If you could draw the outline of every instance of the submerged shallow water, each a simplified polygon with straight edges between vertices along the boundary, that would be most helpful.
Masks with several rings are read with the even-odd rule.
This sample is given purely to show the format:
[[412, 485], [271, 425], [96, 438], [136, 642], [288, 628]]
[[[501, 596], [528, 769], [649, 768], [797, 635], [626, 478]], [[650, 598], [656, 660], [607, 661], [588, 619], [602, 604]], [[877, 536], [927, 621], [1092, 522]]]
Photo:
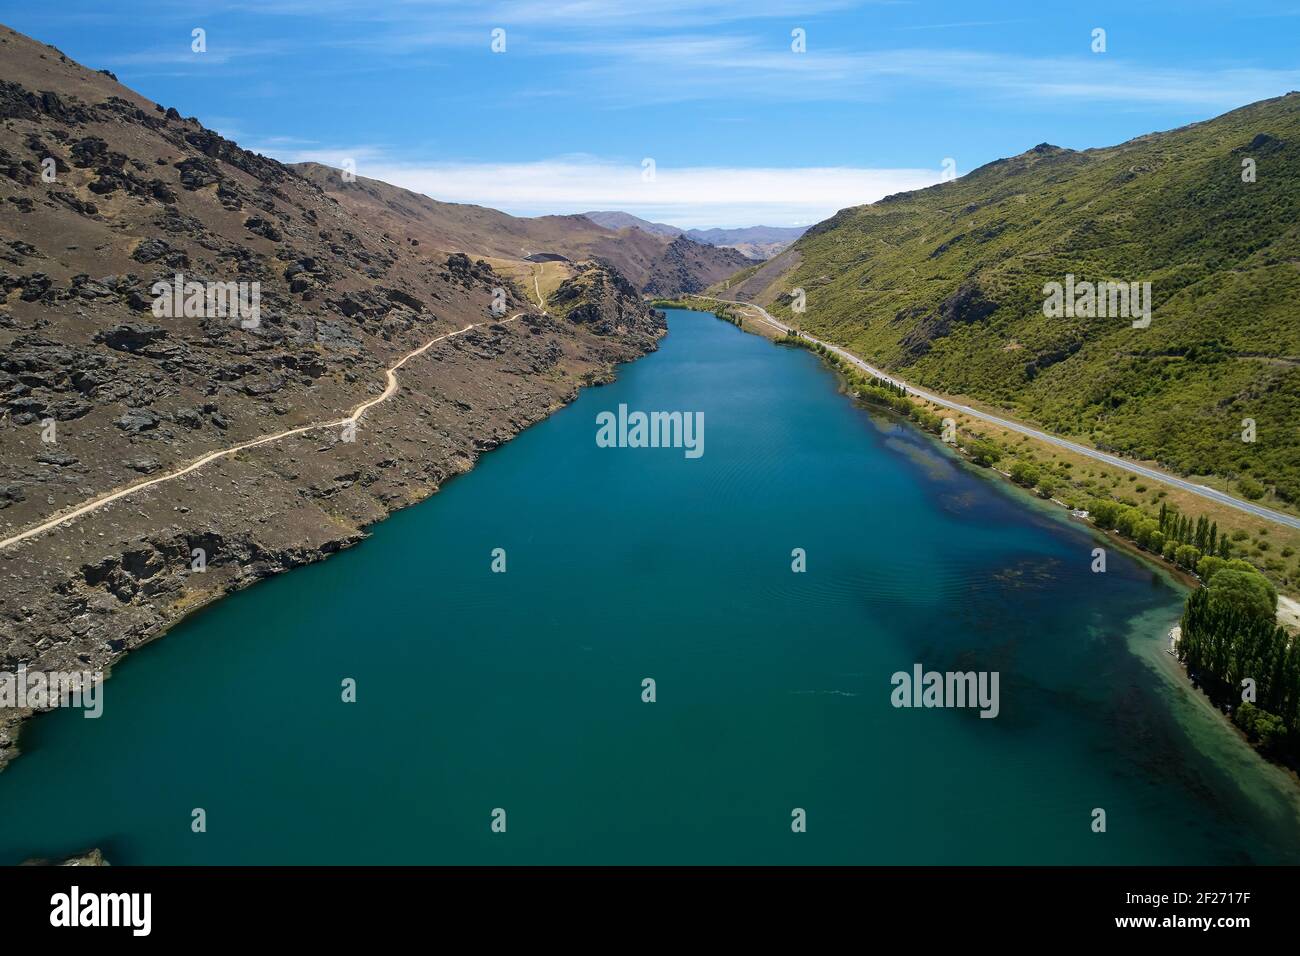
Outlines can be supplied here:
[[[390, 517], [361, 546], [224, 599], [123, 661], [105, 687], [102, 719], [62, 710], [37, 719], [23, 732], [22, 755], [0, 777], [0, 864], [98, 846], [115, 863], [1212, 863], [1300, 861], [1296, 789], [1199, 701], [1161, 657], [1183, 595], [1157, 572], [1112, 549], [1106, 574], [1090, 573], [1093, 533], [969, 468], [912, 428], [854, 406], [812, 354], [775, 346], [705, 315], [670, 310], [670, 333], [659, 349], [490, 455], [427, 502]], [[891, 675], [919, 663], [929, 670], [998, 671], [1000, 714], [987, 720], [972, 709], [893, 708]], [[706, 451], [596, 447], [596, 415], [618, 408], [704, 412]], [[491, 573], [492, 549], [506, 549], [507, 573]], [[806, 550], [807, 572], [791, 573], [792, 548]], [[357, 680], [357, 702], [341, 702], [342, 679]], [[207, 833], [191, 832], [192, 809], [206, 810]], [[791, 832], [793, 809], [806, 811], [807, 833]], [[1093, 809], [1106, 810], [1106, 833], [1092, 832]], [[506, 833], [491, 831], [494, 809], [506, 810]], [[656, 702], [641, 701], [645, 677], [656, 680]]]

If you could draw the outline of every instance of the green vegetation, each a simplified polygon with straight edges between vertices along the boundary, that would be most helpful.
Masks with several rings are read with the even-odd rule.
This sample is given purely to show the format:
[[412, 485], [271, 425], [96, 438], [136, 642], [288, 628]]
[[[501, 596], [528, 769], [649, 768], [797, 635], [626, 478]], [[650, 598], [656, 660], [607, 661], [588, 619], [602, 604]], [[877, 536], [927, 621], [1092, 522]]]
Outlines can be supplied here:
[[1019, 459], [1012, 466], [1009, 473], [1012, 480], [1023, 486], [1032, 488], [1037, 484], [1040, 478], [1038, 470], [1034, 465]]
[[1300, 755], [1300, 639], [1292, 638], [1275, 620], [1276, 595], [1268, 581], [1242, 561], [1231, 561], [1213, 573], [1188, 600], [1181, 623], [1181, 631], [1176, 650], [1191, 676], [1218, 705], [1235, 710], [1233, 720], [1263, 753], [1295, 766]]
[[650, 304], [656, 309], [675, 308], [708, 312], [714, 314], [719, 318], [740, 328], [744, 328], [742, 313], [730, 304], [709, 300], [701, 299], [691, 296], [675, 299], [660, 298], [652, 300]]
[[[1052, 431], [1183, 474], [1221, 476], [1231, 491], [1284, 508], [1300, 505], [1300, 468], [1296, 424], [1300, 419], [1300, 228], [1300, 93], [1236, 110], [1217, 119], [1104, 149], [1077, 152], [1044, 145], [938, 186], [847, 209], [809, 231], [795, 246], [799, 263], [766, 291], [772, 313], [936, 390], [989, 402]], [[1048, 318], [1043, 314], [1044, 284], [1064, 281], [1068, 272], [1081, 281], [1151, 282], [1153, 313], [1149, 328], [1133, 328], [1128, 318]], [[789, 291], [804, 288], [808, 310], [791, 316]], [[1244, 158], [1257, 161], [1257, 182], [1242, 182]], [[1254, 441], [1243, 440], [1247, 419], [1254, 421]]]
[[727, 286], [734, 286], [742, 283], [753, 276], [765, 263], [757, 262], [755, 264], [746, 267], [733, 274], [727, 281]]
[[1253, 572], [1258, 573], [1252, 566], [1243, 561], [1228, 562], [1231, 546], [1227, 537], [1219, 534], [1217, 524], [1204, 517], [1193, 519], [1162, 503], [1157, 516], [1152, 516], [1139, 507], [1122, 504], [1106, 498], [1091, 501], [1088, 509], [1090, 516], [1099, 528], [1115, 531], [1142, 549], [1157, 555], [1185, 570], [1199, 575], [1204, 579], [1211, 573], [1228, 563], [1241, 565]]
[[914, 421], [933, 433], [941, 433], [942, 420], [927, 409], [910, 401], [906, 388], [876, 377], [863, 374], [852, 364], [820, 343], [806, 338], [793, 330], [775, 341], [779, 344], [804, 348], [817, 354], [844, 378], [851, 393], [860, 400], [889, 408]]
[[1002, 455], [1000, 446], [994, 442], [977, 439], [961, 445], [975, 463], [984, 467], [991, 467], [1001, 459]]

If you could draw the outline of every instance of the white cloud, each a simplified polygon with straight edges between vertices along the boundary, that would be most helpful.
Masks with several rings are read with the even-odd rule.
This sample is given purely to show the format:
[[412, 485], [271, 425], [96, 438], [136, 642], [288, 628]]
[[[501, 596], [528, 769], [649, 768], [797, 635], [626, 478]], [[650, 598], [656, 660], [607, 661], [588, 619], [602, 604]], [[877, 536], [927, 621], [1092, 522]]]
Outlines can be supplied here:
[[102, 62], [118, 67], [181, 66], [199, 69], [223, 66], [237, 60], [264, 60], [286, 51], [291, 46], [287, 43], [265, 42], [227, 42], [227, 38], [220, 34], [206, 38], [207, 47], [204, 52], [194, 52], [191, 47], [191, 36], [187, 33], [177, 33], [175, 40], [172, 44], [129, 53], [114, 54], [103, 57]]
[[761, 168], [675, 167], [656, 164], [654, 181], [644, 181], [641, 161], [620, 163], [587, 156], [571, 156], [535, 162], [418, 164], [391, 161], [373, 146], [344, 149], [285, 151], [268, 144], [254, 147], [287, 162], [314, 161], [339, 166], [346, 158], [355, 161], [358, 175], [404, 187], [442, 201], [485, 205], [517, 215], [562, 214], [614, 209], [683, 227], [767, 225], [802, 225], [819, 221], [844, 207], [876, 201], [886, 195], [939, 183], [941, 169], [825, 167]]
[[440, 26], [450, 23], [492, 24], [507, 27], [518, 25], [559, 26], [592, 30], [624, 27], [665, 29], [726, 23], [740, 20], [815, 15], [867, 6], [888, 5], [904, 0], [769, 0], [479, 0], [473, 4], [458, 0], [412, 0], [386, 5], [367, 0], [238, 0], [225, 6], [269, 15], [353, 17], [372, 22], [396, 22], [411, 26]]
[[537, 51], [562, 55], [584, 64], [578, 72], [593, 93], [631, 104], [715, 99], [795, 102], [879, 100], [903, 91], [938, 89], [977, 92], [1010, 100], [1077, 101], [1130, 105], [1178, 104], [1214, 108], [1235, 107], [1300, 87], [1300, 70], [1241, 67], [1207, 63], [1194, 68], [1148, 66], [1111, 56], [1031, 57], [956, 49], [907, 48], [859, 52], [822, 46], [820, 37], [810, 32], [808, 52], [797, 55], [771, 37], [680, 34], [621, 39], [538, 41]]
[[[427, 67], [431, 51], [450, 56], [488, 49], [490, 27], [507, 28], [512, 57], [553, 61], [529, 72], [542, 75], [553, 94], [621, 106], [708, 100], [747, 102], [862, 102], [936, 91], [962, 92], [1012, 102], [1030, 100], [1045, 103], [1092, 102], [1133, 108], [1178, 105], [1210, 109], [1235, 107], [1300, 87], [1300, 70], [1225, 61], [1161, 66], [1110, 55], [1038, 56], [946, 47], [847, 49], [830, 24], [804, 18], [863, 6], [852, 0], [502, 0], [469, 6], [460, 0], [412, 0], [387, 6], [368, 0], [242, 0], [227, 6], [266, 14], [329, 16], [340, 27], [329, 34], [280, 32], [275, 43], [241, 43], [219, 32], [209, 35], [209, 54], [190, 54], [187, 31], [177, 31], [173, 45], [106, 58], [111, 66], [199, 71], [229, 64], [248, 72], [266, 71], [282, 56], [314, 57], [342, 49], [381, 55], [369, 70]], [[966, 21], [901, 26], [899, 31], [966, 29], [1012, 21]], [[790, 26], [808, 22], [808, 52], [797, 54], [790, 50]], [[358, 65], [331, 63], [331, 70], [357, 71]], [[514, 95], [531, 95], [527, 86]]]
[[749, 19], [801, 16], [809, 17], [829, 12], [867, 5], [849, 0], [624, 0], [618, 3], [607, 0], [506, 0], [498, 3], [484, 4], [477, 15], [503, 23], [527, 23], [550, 24], [558, 22], [590, 28], [605, 26], [646, 26], [660, 29], [721, 23]]

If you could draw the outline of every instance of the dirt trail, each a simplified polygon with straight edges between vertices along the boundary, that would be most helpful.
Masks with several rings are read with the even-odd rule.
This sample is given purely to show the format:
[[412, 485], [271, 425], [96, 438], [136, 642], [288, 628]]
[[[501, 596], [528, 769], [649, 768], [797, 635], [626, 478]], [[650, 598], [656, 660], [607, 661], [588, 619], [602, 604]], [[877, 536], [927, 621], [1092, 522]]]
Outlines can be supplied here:
[[[0, 541], [0, 550], [8, 548], [88, 514], [99, 510], [113, 502], [143, 490], [184, 476], [199, 469], [215, 460], [289, 437], [324, 428], [355, 425], [366, 411], [392, 397], [400, 387], [396, 373], [407, 361], [422, 354], [434, 345], [482, 326], [506, 324], [522, 317], [527, 312], [520, 312], [508, 319], [468, 324], [465, 328], [438, 336], [408, 353], [386, 370], [387, 386], [380, 395], [357, 405], [350, 414], [341, 418], [301, 426], [247, 441], [210, 453], [162, 475], [119, 488], [83, 503]], [[543, 300], [538, 289], [539, 302]]]

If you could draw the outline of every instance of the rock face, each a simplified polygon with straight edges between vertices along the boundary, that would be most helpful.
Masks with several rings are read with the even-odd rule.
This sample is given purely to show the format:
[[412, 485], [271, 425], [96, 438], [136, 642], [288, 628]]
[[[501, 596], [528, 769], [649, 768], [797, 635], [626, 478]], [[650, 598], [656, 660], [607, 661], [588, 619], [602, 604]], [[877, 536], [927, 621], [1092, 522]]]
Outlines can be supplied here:
[[655, 296], [672, 296], [699, 292], [754, 263], [736, 249], [703, 245], [684, 236], [672, 240], [661, 257], [653, 262], [643, 286], [644, 291]]
[[[440, 342], [401, 367], [397, 394], [366, 412], [350, 437], [339, 427], [315, 428], [220, 459], [0, 550], [0, 670], [99, 671], [213, 598], [289, 568], [320, 559], [363, 538], [366, 526], [435, 492], [443, 481], [573, 397], [581, 384], [608, 379], [614, 366], [653, 349], [665, 326], [624, 280], [602, 265], [586, 266], [587, 282], [551, 317], [487, 264], [463, 254], [430, 253], [341, 206], [294, 170], [251, 152], [17, 33], [0, 27], [0, 316], [0, 541], [111, 491], [165, 476], [212, 452], [282, 431], [340, 419], [385, 389], [385, 369], [435, 337], [481, 322], [473, 331]], [[255, 323], [214, 306], [216, 284], [257, 283], [260, 311]], [[29, 712], [0, 709], [0, 768], [13, 755], [17, 725]], [[159, 309], [179, 274], [181, 283], [204, 283], [194, 308]]]
[[589, 263], [580, 265], [576, 274], [562, 283], [550, 297], [548, 305], [569, 322], [590, 330], [603, 337], [653, 334], [661, 321], [653, 314], [648, 315], [638, 299], [635, 287], [620, 273], [604, 265]]

